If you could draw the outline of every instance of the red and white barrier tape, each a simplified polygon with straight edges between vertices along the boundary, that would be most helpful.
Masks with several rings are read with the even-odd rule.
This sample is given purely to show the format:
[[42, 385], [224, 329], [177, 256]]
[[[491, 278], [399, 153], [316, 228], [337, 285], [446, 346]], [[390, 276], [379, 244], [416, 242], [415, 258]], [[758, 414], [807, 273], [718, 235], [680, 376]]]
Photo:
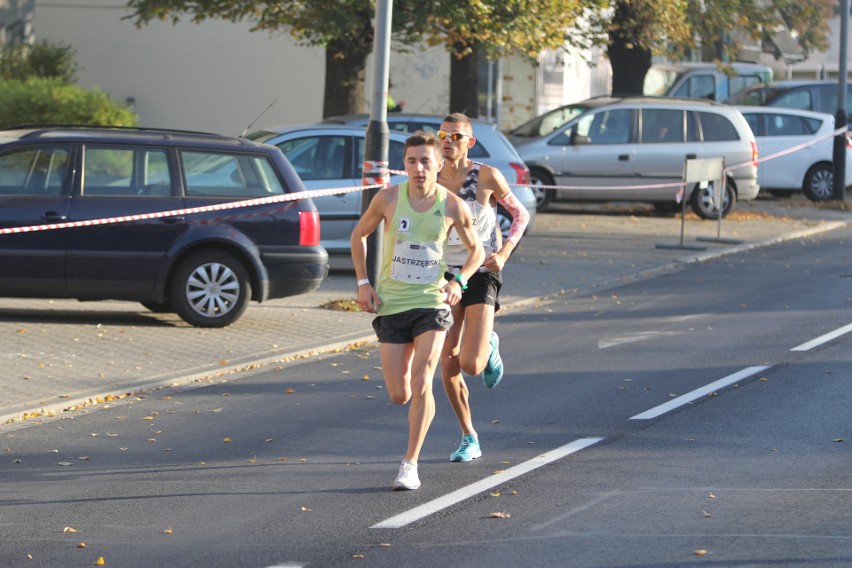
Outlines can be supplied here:
[[383, 186], [377, 185], [357, 186], [306, 191], [268, 197], [203, 206], [147, 213], [87, 220], [18, 227], [0, 228], [0, 235], [92, 226], [159, 218], [186, 215], [213, 211], [235, 209], [280, 202], [295, 201], [300, 199], [345, 193], [357, 190], [370, 189]]
[[[186, 215], [221, 210], [243, 208], [272, 203], [294, 201], [301, 199], [346, 193], [384, 187], [384, 183], [368, 185], [313, 190], [254, 199], [237, 201], [205, 206], [97, 219], [18, 227], [0, 228], [0, 235], [111, 224], [125, 222]], [[535, 187], [546, 189], [590, 190], [635, 190], [674, 187], [685, 187], [685, 181], [662, 184], [617, 186], [575, 186], [539, 185]], [[848, 127], [842, 127], [829, 134], [758, 159], [756, 163], [762, 163], [800, 150], [847, 131]], [[732, 166], [726, 167], [723, 173], [753, 164], [752, 160]], [[387, 169], [382, 171], [376, 171], [375, 175], [381, 176], [384, 172], [397, 175], [406, 175], [405, 171]], [[512, 186], [528, 186], [531, 184], [508, 184]]]

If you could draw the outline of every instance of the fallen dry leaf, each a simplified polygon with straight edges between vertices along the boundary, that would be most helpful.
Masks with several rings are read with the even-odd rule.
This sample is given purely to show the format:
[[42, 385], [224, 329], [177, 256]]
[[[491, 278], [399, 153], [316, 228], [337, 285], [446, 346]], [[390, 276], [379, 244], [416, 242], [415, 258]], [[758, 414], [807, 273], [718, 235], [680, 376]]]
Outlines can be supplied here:
[[357, 554], [353, 554], [352, 557], [354, 559], [364, 559], [366, 555], [358, 553]]
[[490, 515], [491, 518], [508, 518], [512, 515], [506, 512], [492, 512]]
[[233, 440], [229, 437], [227, 437], [223, 439], [224, 444], [225, 443], [231, 443], [232, 441]]
[[310, 512], [311, 510], [310, 508], [303, 506], [301, 506], [301, 511], [304, 512]]
[[86, 546], [85, 542], [80, 542], [77, 546], [77, 548], [85, 548]]
[[703, 510], [703, 514], [705, 518], [712, 517], [712, 514], [707, 512]]
[[707, 554], [707, 551], [703, 549], [698, 549], [693, 552], [694, 555], [702, 556]]
[[100, 566], [101, 566], [105, 565], [105, 561], [104, 557], [101, 556], [96, 560], [95, 565]]
[[167, 535], [171, 535], [173, 534], [173, 530], [170, 528], [168, 528], [164, 530], [163, 529], [162, 533]]
[[292, 387], [288, 387], [286, 391], [284, 392], [289, 393], [295, 393], [296, 391]]
[[63, 533], [74, 533], [78, 532], [77, 530], [72, 527], [67, 526], [63, 528]]

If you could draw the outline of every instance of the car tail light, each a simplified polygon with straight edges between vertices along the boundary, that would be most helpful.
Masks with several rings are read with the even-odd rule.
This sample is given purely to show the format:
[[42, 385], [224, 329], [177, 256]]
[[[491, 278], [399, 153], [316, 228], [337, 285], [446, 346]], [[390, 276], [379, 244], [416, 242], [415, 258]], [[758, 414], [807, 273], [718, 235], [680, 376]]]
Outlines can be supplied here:
[[516, 184], [521, 185], [529, 185], [531, 181], [531, 176], [530, 171], [525, 164], [511, 162], [509, 165], [515, 170], [517, 179]]
[[851, 134], [847, 131], [845, 135], [846, 137], [846, 148], [848, 149], [852, 149], [852, 134]]
[[316, 211], [301, 211], [299, 216], [300, 224], [300, 246], [317, 246], [320, 242], [320, 226], [319, 213]]
[[752, 159], [753, 165], [757, 166], [758, 164], [758, 149], [755, 141], [751, 141], [752, 155]]

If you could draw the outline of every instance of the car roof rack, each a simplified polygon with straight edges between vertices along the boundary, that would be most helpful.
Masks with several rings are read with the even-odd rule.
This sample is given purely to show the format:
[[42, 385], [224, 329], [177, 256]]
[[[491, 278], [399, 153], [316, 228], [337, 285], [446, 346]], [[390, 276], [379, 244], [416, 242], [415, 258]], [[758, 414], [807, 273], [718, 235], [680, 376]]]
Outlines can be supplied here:
[[199, 137], [222, 138], [231, 138], [220, 134], [200, 131], [131, 126], [105, 125], [63, 124], [22, 124], [4, 128], [4, 130], [33, 130], [22, 138], [37, 137], [49, 131], [66, 129], [69, 130], [109, 130], [135, 132], [148, 132], [154, 134], [162, 134], [166, 136], [170, 134], [198, 136]]

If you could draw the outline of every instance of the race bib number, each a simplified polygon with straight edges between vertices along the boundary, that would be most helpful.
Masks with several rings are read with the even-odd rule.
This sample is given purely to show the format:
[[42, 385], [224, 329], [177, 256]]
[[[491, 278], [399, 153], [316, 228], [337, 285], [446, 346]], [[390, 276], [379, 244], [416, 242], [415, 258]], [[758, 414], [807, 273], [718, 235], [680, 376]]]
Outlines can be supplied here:
[[402, 240], [395, 241], [390, 273], [392, 279], [401, 282], [420, 284], [428, 284], [437, 282], [441, 275], [441, 253], [437, 243], [418, 243]]

